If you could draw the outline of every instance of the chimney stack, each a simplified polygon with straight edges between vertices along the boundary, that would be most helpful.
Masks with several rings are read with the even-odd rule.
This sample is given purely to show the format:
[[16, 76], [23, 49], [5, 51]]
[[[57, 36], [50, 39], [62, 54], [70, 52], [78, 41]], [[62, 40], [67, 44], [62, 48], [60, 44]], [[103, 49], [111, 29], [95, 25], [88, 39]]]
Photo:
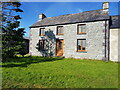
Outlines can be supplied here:
[[39, 20], [42, 20], [47, 17], [42, 13], [39, 15]]
[[103, 2], [103, 10], [108, 10], [109, 8], [109, 2]]

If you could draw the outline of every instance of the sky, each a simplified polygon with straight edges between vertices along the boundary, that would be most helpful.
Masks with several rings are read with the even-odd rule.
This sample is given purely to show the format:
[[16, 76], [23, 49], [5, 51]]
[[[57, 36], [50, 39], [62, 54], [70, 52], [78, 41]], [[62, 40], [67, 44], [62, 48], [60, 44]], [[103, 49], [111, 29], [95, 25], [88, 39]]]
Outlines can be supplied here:
[[[102, 9], [102, 2], [21, 2], [21, 4], [22, 4], [20, 8], [25, 12], [19, 13], [19, 15], [20, 15], [22, 19], [21, 18], [20, 22], [21, 20], [20, 27], [25, 28], [25, 37], [29, 37], [29, 33], [30, 31], [29, 27], [37, 21], [39, 20], [38, 15], [42, 13], [44, 13], [47, 17], [51, 17], [63, 15], [68, 14], [80, 13], [86, 11], [95, 10]], [[110, 15], [118, 15], [118, 2], [110, 2], [109, 5], [109, 9]]]

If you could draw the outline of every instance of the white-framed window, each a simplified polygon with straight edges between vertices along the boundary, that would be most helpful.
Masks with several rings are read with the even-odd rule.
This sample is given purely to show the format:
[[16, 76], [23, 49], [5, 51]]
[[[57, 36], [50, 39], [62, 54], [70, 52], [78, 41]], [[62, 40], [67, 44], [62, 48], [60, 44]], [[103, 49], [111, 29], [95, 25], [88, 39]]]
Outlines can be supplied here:
[[59, 35], [63, 35], [63, 26], [58, 26], [57, 29], [56, 34]]
[[39, 35], [40, 36], [44, 36], [45, 34], [45, 28], [40, 28]]
[[80, 52], [86, 52], [86, 39], [77, 39], [77, 51]]
[[77, 34], [86, 34], [86, 24], [79, 24], [77, 27]]

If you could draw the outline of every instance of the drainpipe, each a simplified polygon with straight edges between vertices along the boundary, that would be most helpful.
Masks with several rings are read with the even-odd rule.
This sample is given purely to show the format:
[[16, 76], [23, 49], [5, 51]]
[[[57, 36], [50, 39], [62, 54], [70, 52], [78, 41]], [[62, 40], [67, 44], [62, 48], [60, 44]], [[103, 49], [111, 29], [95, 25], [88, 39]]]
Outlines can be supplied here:
[[109, 59], [109, 32], [107, 20], [105, 22], [105, 59], [104, 59], [107, 63]]
[[106, 61], [106, 20], [105, 23], [105, 56], [104, 61]]
[[[109, 25], [107, 24], [109, 24], [107, 19], [106, 21], [105, 19], [105, 52], [104, 61], [108, 62], [109, 58]], [[103, 9], [104, 13], [105, 13], [109, 12], [108, 8], [109, 10], [109, 2], [103, 2]]]

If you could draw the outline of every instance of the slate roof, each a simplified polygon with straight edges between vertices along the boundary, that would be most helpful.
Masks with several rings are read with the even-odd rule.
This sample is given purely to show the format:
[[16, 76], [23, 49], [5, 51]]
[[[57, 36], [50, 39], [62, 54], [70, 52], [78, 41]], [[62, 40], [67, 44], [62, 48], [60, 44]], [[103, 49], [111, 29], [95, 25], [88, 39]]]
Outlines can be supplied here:
[[95, 21], [100, 20], [104, 20], [109, 19], [109, 12], [107, 11], [103, 11], [103, 9], [98, 10], [86, 11], [85, 12], [73, 14], [64, 15], [60, 16], [52, 17], [44, 18], [43, 20], [39, 21], [38, 21], [31, 26], [30, 27], [30, 28], [34, 27], [45, 26], [55, 25], [66, 24], [73, 23], [84, 22]]
[[114, 16], [110, 16], [111, 20], [110, 18], [110, 28], [120, 28], [120, 15], [116, 15]]

